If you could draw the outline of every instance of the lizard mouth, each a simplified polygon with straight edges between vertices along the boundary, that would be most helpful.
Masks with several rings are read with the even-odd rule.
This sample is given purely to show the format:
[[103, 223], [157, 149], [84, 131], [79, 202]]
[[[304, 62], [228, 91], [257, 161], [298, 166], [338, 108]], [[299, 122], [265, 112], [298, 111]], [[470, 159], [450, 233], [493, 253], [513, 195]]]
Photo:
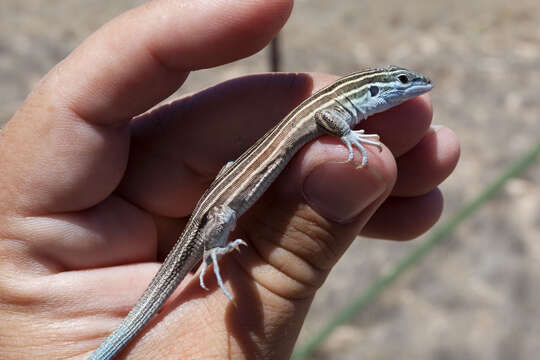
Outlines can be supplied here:
[[404, 94], [408, 97], [411, 98], [422, 94], [427, 92], [433, 88], [433, 84], [431, 80], [432, 79], [421, 77], [423, 78], [417, 78], [413, 79], [409, 87], [408, 87], [404, 90]]

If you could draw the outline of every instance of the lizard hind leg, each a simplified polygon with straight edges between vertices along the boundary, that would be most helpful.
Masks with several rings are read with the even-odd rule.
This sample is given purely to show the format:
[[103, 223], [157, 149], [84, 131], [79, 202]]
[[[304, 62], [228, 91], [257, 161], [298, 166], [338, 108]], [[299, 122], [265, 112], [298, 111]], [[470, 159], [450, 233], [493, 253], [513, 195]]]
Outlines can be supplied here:
[[230, 232], [234, 229], [236, 222], [236, 212], [226, 205], [220, 205], [209, 210], [206, 223], [202, 229], [200, 235], [204, 243], [204, 248], [203, 259], [200, 277], [200, 284], [202, 288], [208, 290], [204, 283], [204, 278], [208, 265], [213, 264], [214, 271], [219, 286], [227, 297], [232, 301], [232, 295], [226, 290], [221, 277], [218, 262], [219, 258], [226, 254], [235, 250], [239, 250], [240, 245], [248, 246], [243, 240], [238, 239], [227, 244], [227, 239]]

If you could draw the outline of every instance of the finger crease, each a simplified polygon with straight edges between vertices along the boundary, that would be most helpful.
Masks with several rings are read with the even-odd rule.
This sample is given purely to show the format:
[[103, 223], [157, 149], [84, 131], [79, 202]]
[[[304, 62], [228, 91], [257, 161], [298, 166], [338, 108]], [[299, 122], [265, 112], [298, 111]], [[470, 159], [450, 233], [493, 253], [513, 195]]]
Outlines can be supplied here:
[[[269, 266], [277, 272], [282, 274], [292, 281], [296, 282], [304, 286], [312, 288], [315, 285], [303, 282], [294, 278], [282, 270], [273, 265], [266, 259], [262, 255], [259, 250], [255, 244], [255, 242], [249, 241], [252, 246], [253, 252], [257, 258], [259, 258], [261, 262]], [[246, 268], [246, 264], [236, 258], [233, 260], [236, 261], [239, 266], [246, 275], [247, 277], [251, 279], [257, 284], [271, 293], [280, 298], [286, 300], [290, 300], [290, 298], [282, 296], [261, 282], [254, 278], [250, 271]], [[296, 300], [300, 300], [306, 297], [293, 297], [292, 299]], [[302, 259], [293, 253], [291, 254], [302, 260]], [[266, 241], [265, 239], [261, 241]]]
[[174, 67], [169, 64], [158, 55], [157, 55], [156, 51], [152, 50], [150, 46], [146, 46], [145, 49], [152, 60], [161, 68], [166, 72], [164, 73], [178, 73], [183, 71], [179, 69]]

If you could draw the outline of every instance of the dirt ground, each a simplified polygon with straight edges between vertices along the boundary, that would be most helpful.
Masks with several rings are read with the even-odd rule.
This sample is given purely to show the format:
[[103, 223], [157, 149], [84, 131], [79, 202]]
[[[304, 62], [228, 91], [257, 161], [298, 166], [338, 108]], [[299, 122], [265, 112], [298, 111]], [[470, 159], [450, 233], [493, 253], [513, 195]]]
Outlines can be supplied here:
[[[354, 0], [298, 0], [290, 20], [281, 33], [283, 71], [312, 71], [342, 74], [375, 65], [396, 64], [428, 74], [437, 84], [432, 93], [435, 114], [434, 123], [447, 125], [456, 131], [462, 142], [461, 160], [454, 174], [442, 187], [446, 203], [442, 221], [448, 218], [540, 139], [540, 2], [536, 0], [507, 1], [499, 0], [440, 1], [426, 0], [384, 0], [373, 2]], [[524, 174], [510, 181], [498, 196], [469, 219], [449, 238], [365, 311], [346, 325], [339, 327], [314, 355], [314, 359], [502, 359], [538, 359], [540, 348], [540, 167], [538, 162]], [[2, 0], [0, 6], [0, 125], [6, 122], [41, 76], [94, 30], [112, 17], [142, 1], [118, 0], [114, 1]], [[358, 239], [334, 270], [315, 300], [299, 340], [304, 343], [340, 307], [362, 291], [377, 277], [389, 269], [423, 239], [402, 243]], [[181, 93], [194, 91], [236, 76], [268, 70], [267, 53], [263, 52], [248, 59], [214, 69], [192, 73]]]

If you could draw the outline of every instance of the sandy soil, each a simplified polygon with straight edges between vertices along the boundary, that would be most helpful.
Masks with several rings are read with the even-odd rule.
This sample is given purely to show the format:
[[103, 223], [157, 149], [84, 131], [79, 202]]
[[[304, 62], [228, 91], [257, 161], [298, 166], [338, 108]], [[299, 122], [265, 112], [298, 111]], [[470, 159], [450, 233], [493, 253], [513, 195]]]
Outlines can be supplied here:
[[[462, 140], [462, 158], [457, 170], [442, 188], [447, 202], [443, 222], [540, 139], [540, 24], [540, 2], [533, 0], [510, 1], [496, 0], [456, 1], [452, 2], [421, 0], [372, 2], [353, 0], [298, 0], [291, 18], [282, 33], [284, 71], [314, 71], [341, 74], [374, 65], [397, 64], [429, 74], [437, 85], [432, 94], [435, 112], [434, 122], [452, 127]], [[524, 174], [512, 180], [497, 197], [473, 216], [416, 268], [402, 278], [363, 313], [338, 329], [324, 344], [313, 358], [322, 359], [537, 359], [540, 348], [540, 168], [538, 162]], [[110, 18], [142, 1], [117, 0], [113, 1], [3, 0], [0, 5], [0, 125], [8, 120], [32, 87], [45, 72], [66, 55], [85, 37]], [[400, 244], [359, 238], [335, 269], [315, 300], [300, 339], [304, 341], [354, 295], [359, 294], [379, 275], [385, 272], [421, 240]], [[194, 91], [235, 76], [268, 70], [267, 58], [264, 52], [248, 59], [216, 69], [194, 73], [180, 92]]]

